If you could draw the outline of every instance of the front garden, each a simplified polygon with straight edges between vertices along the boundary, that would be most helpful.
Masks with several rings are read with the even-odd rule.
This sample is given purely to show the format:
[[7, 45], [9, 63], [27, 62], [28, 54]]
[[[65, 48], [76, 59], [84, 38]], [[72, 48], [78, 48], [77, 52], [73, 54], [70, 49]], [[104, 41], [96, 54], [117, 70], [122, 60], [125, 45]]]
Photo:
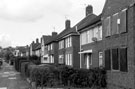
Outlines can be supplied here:
[[35, 61], [33, 62], [29, 60], [26, 58], [16, 58], [15, 65], [15, 69], [20, 72], [21, 72], [21, 74], [24, 78], [29, 79], [29, 80], [31, 84], [34, 83], [36, 88], [37, 89], [39, 87], [42, 89], [44, 88], [42, 87], [57, 88], [68, 88], [72, 89], [79, 88], [83, 89], [82, 88], [86, 89], [87, 88], [92, 89], [96, 87], [96, 89], [98, 89], [105, 88], [107, 84], [106, 81], [106, 71], [103, 69], [98, 68], [92, 69], [76, 69], [68, 66], [62, 65], [45, 64], [41, 64]]

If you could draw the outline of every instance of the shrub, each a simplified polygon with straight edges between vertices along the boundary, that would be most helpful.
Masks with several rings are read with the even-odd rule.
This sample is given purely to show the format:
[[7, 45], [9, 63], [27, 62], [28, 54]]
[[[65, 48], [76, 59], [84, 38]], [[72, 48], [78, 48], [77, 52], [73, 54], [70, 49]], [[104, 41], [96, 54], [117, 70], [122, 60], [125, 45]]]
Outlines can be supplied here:
[[27, 60], [27, 58], [25, 57], [16, 57], [15, 62], [15, 69], [18, 71], [20, 71], [20, 64], [19, 64], [21, 60]]
[[27, 71], [26, 67], [29, 62], [24, 62], [22, 63], [21, 64], [21, 73], [23, 77], [26, 77], [26, 69]]
[[41, 60], [41, 58], [35, 55], [31, 56], [30, 55], [29, 59], [31, 62], [37, 65], [41, 64], [40, 58]]
[[48, 64], [40, 66], [33, 65], [29, 66], [28, 70], [29, 69], [30, 70], [29, 74], [30, 72], [30, 77], [31, 81], [36, 82], [36, 86], [45, 86], [49, 87], [64, 86], [70, 86], [82, 88], [88, 87], [90, 88], [96, 86], [101, 87], [99, 88], [104, 87], [102, 88], [106, 87], [106, 71], [103, 69], [96, 68], [94, 69], [75, 69], [71, 67], [63, 65], [53, 65]]

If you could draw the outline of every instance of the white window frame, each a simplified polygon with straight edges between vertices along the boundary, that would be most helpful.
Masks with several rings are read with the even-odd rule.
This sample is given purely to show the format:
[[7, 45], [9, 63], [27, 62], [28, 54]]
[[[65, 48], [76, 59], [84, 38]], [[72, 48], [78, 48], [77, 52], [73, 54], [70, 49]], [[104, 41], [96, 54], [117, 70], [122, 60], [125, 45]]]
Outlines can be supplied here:
[[99, 52], [99, 67], [102, 67], [103, 65], [103, 52]]

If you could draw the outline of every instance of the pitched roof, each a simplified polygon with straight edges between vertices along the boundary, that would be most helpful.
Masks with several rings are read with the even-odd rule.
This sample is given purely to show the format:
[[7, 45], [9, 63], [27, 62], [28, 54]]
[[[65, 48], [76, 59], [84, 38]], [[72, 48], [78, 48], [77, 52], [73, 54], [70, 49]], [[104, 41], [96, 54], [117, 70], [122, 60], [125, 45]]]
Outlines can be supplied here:
[[87, 23], [90, 23], [92, 19], [96, 18], [97, 16], [95, 14], [91, 14], [87, 16], [78, 23], [76, 25], [78, 30], [82, 29], [83, 28], [89, 24]]
[[18, 46], [20, 47], [16, 47], [16, 49], [23, 53], [25, 53], [27, 49], [26, 50], [26, 46]]
[[51, 39], [51, 35], [43, 35], [42, 38], [44, 40], [44, 44], [46, 44], [47, 41]]
[[56, 40], [58, 36], [53, 36], [55, 37], [52, 36], [51, 38], [46, 41], [45, 45], [49, 44], [56, 41]]
[[102, 14], [100, 14], [100, 15], [96, 17], [90, 21], [88, 22], [83, 26], [79, 29], [77, 30], [79, 31], [83, 30], [83, 29], [95, 24], [99, 22], [101, 22], [101, 18]]
[[72, 34], [73, 33], [77, 35], [76, 29], [75, 26], [74, 27], [67, 29], [63, 30], [57, 37], [57, 40], [59, 40], [63, 38], [65, 36], [69, 34]]
[[32, 45], [32, 51], [38, 50], [36, 48], [40, 45], [42, 44], [38, 43], [35, 43], [33, 44]]
[[36, 50], [42, 49], [41, 48], [41, 43], [39, 43], [35, 49]]

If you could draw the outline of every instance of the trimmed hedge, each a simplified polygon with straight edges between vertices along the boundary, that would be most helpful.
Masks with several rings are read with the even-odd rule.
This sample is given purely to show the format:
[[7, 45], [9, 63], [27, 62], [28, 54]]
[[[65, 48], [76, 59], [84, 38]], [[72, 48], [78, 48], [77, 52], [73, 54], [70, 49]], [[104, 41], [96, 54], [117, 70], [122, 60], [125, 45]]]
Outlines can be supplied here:
[[31, 81], [35, 82], [37, 87], [38, 86], [44, 87], [42, 86], [48, 87], [52, 87], [65, 86], [69, 86], [83, 88], [88, 87], [90, 88], [95, 86], [102, 87], [106, 87], [106, 71], [103, 69], [101, 69], [97, 68], [88, 70], [86, 69], [74, 69], [74, 68], [62, 65], [46, 65], [48, 64], [41, 66], [35, 66], [31, 67], [30, 77]]
[[26, 77], [26, 73], [27, 69], [26, 66], [27, 64], [28, 66], [29, 62], [24, 62], [22, 63], [21, 64], [21, 73], [23, 77]]
[[21, 62], [20, 61], [24, 60], [24, 61], [28, 59], [25, 57], [16, 57], [15, 61], [15, 65], [14, 65], [16, 70], [19, 72], [20, 70], [20, 64]]

